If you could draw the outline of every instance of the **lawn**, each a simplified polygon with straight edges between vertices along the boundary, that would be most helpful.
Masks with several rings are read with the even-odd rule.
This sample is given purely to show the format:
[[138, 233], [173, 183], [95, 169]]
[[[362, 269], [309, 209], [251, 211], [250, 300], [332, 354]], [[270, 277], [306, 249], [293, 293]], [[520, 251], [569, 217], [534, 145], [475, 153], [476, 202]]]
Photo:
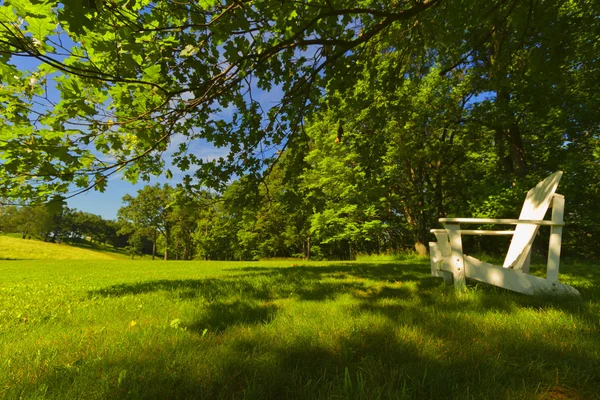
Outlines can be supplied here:
[[57, 244], [59, 243], [44, 242], [35, 238], [31, 239], [23, 239], [19, 236], [14, 236], [0, 235], [0, 260], [112, 260], [129, 258], [123, 253], [119, 253], [114, 250], [100, 245], [87, 242], [83, 242], [76, 246], [65, 243]]
[[493, 399], [600, 399], [600, 272], [594, 263], [565, 263], [561, 279], [581, 291], [581, 298], [548, 298], [524, 296], [472, 283], [466, 293], [459, 294], [429, 275], [428, 260], [311, 263], [294, 265], [290, 261], [260, 262], [36, 261], [0, 261], [0, 398], [46, 398], [107, 399], [124, 398], [263, 399], [376, 398]]

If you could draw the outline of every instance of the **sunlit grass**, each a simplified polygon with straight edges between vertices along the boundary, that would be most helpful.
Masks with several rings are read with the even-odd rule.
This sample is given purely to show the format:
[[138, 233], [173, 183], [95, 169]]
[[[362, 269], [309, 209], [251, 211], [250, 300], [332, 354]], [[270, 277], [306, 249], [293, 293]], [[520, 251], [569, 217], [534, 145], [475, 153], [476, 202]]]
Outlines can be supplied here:
[[420, 255], [415, 252], [408, 252], [400, 252], [384, 254], [356, 254], [356, 261], [365, 262], [381, 262], [402, 261], [409, 262], [407, 261], [421, 262], [428, 261], [430, 257]]
[[99, 251], [81, 248], [64, 243], [59, 244], [57, 243], [45, 242], [35, 239], [22, 239], [19, 237], [0, 235], [0, 260], [108, 260], [123, 259], [125, 256], [118, 253], [105, 250]]
[[594, 264], [564, 265], [562, 279], [580, 289], [582, 298], [545, 298], [524, 296], [481, 285], [470, 285], [467, 293], [459, 294], [429, 275], [428, 261], [328, 263], [310, 263], [279, 261], [254, 263], [202, 262], [90, 261], [72, 262], [28, 261], [0, 261], [0, 398], [243, 398], [270, 399], [293, 398], [436, 398], [521, 398], [578, 399], [599, 398], [600, 376], [600, 274]]

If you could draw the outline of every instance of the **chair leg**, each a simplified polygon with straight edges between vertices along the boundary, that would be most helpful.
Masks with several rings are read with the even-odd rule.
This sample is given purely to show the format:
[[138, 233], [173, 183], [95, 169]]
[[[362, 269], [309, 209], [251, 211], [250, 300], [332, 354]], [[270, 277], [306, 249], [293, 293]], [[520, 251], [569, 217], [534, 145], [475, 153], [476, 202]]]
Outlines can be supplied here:
[[465, 274], [465, 267], [462, 246], [462, 241], [459, 224], [445, 224], [445, 227], [448, 233], [451, 251], [451, 262], [454, 281], [455, 289], [461, 291], [466, 289]]
[[436, 242], [429, 242], [430, 261], [431, 271], [432, 276], [439, 276], [438, 271], [438, 264], [442, 259], [441, 252]]
[[521, 272], [525, 273], [529, 273], [530, 269], [530, 264], [532, 249], [530, 249], [521, 269]]
[[[562, 234], [562, 226], [552, 226], [550, 234], [547, 268], [547, 280], [552, 283], [558, 282]], [[564, 196], [557, 194], [555, 194], [553, 198], [552, 209], [552, 221], [555, 223], [563, 223], [564, 207]]]
[[445, 254], [446, 246], [449, 250], [448, 238], [446, 234], [436, 234], [438, 242], [429, 242], [430, 250], [430, 260], [432, 276], [441, 277], [443, 278], [445, 284], [451, 285], [453, 282], [453, 275], [451, 272], [444, 269], [444, 264], [449, 256], [449, 254]]

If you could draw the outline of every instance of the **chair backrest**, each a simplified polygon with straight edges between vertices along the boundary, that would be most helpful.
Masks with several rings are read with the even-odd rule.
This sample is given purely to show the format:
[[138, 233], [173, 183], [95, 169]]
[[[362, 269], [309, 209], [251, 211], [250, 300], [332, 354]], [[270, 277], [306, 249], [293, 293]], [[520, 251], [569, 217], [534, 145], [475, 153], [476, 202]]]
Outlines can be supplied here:
[[[539, 183], [532, 189], [527, 194], [519, 219], [528, 220], [539, 220], [543, 219], [549, 207], [562, 175], [562, 171], [557, 171]], [[536, 233], [540, 225], [526, 224], [519, 224], [516, 228], [506, 257], [503, 266], [505, 268], [522, 269], [524, 263], [529, 253]]]

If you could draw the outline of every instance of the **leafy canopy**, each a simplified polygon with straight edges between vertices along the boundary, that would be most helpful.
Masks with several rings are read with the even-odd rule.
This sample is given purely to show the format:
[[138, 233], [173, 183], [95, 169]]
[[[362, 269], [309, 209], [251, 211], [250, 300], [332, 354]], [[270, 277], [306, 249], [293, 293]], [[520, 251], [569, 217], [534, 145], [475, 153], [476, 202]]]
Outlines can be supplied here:
[[[0, 80], [0, 196], [45, 199], [67, 192], [74, 184], [80, 191], [105, 188], [109, 175], [120, 172], [131, 182], [163, 173], [171, 177], [171, 165], [185, 173], [185, 184], [221, 188], [234, 175], [262, 176], [284, 150], [300, 144], [304, 120], [326, 104], [330, 108], [356, 85], [358, 76], [370, 75], [368, 90], [386, 93], [406, 79], [422, 76], [435, 66], [442, 77], [458, 68], [469, 77], [473, 95], [492, 93], [495, 101], [480, 109], [486, 128], [495, 130], [498, 152], [511, 158], [506, 168], [523, 175], [527, 169], [517, 125], [525, 118], [565, 122], [577, 117], [576, 135], [596, 119], [591, 111], [598, 96], [582, 108], [578, 90], [597, 80], [598, 6], [593, 2], [535, 1], [453, 2], [445, 0], [402, 1], [374, 0], [281, 1], [147, 0], [5, 0], [0, 7]], [[204, 160], [192, 151], [199, 139], [229, 150], [227, 156]], [[554, 113], [532, 113], [540, 96], [554, 103]], [[365, 104], [346, 102], [347, 110], [363, 110]], [[265, 93], [272, 93], [277, 101], [264, 102]], [[320, 99], [337, 93], [328, 104]]]
[[[328, 84], [343, 85], [354, 62], [365, 54], [366, 44], [396, 24], [414, 25], [418, 15], [441, 1], [433, 0], [415, 3], [378, 1], [290, 2], [263, 0], [250, 2], [120, 0], [61, 1], [37, 0], [7, 0], [0, 7], [0, 72], [3, 84], [0, 90], [0, 161], [3, 165], [0, 180], [4, 195], [11, 197], [42, 198], [67, 191], [71, 183], [84, 190], [93, 187], [103, 191], [109, 175], [123, 170], [125, 178], [134, 181], [164, 172], [165, 164], [162, 155], [175, 138], [183, 139], [170, 160], [176, 168], [189, 172], [184, 182], [219, 187], [234, 174], [260, 174], [277, 156], [275, 150], [287, 146]], [[201, 159], [188, 151], [191, 142], [203, 138], [218, 147], [228, 147], [229, 155], [214, 160]], [[283, 91], [280, 101], [268, 108], [257, 99], [257, 91]], [[219, 118], [219, 111], [232, 110], [231, 118]]]

